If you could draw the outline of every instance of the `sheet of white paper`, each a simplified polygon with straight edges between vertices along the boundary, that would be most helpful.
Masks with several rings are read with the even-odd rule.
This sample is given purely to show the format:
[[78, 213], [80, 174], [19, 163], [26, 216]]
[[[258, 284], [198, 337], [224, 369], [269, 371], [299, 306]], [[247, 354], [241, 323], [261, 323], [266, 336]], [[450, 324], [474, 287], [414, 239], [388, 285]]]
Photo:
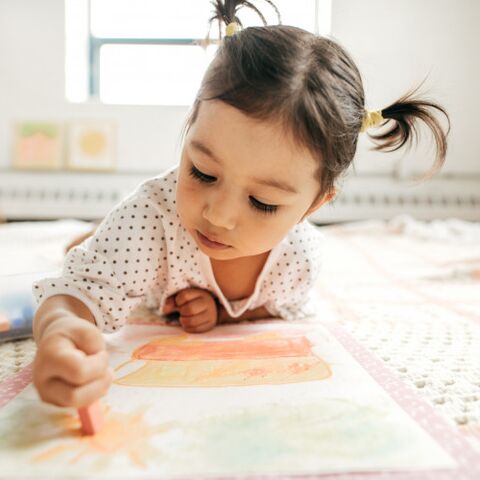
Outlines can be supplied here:
[[115, 382], [104, 401], [108, 409], [106, 424], [100, 433], [92, 437], [81, 437], [75, 410], [57, 408], [40, 403], [31, 385], [0, 411], [0, 478], [19, 478], [23, 476], [48, 473], [49, 478], [62, 477], [114, 478], [119, 475], [135, 477], [190, 475], [293, 474], [362, 471], [452, 468], [456, 462], [405, 411], [401, 409], [328, 331], [320, 325], [277, 322], [221, 326], [204, 335], [187, 335], [177, 327], [128, 325], [120, 332], [107, 338], [112, 365], [117, 368]]

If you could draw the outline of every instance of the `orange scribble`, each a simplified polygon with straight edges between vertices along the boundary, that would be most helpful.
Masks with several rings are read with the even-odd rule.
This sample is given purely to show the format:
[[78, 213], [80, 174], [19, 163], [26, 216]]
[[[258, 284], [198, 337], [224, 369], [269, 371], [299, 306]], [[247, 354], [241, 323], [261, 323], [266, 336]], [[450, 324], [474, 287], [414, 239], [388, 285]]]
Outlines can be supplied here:
[[[123, 376], [117, 377], [115, 383], [121, 385], [148, 387], [212, 387], [294, 383], [321, 380], [331, 377], [331, 370], [329, 365], [313, 353], [311, 341], [304, 335], [293, 335], [286, 332], [264, 332], [257, 334], [240, 336], [234, 339], [225, 339], [206, 336], [202, 338], [194, 335], [169, 335], [155, 339], [137, 348], [130, 359], [115, 368], [117, 373], [126, 372]], [[131, 371], [134, 364], [138, 364], [138, 369]]]
[[166, 423], [155, 426], [148, 425], [144, 420], [144, 410], [131, 413], [123, 413], [115, 412], [108, 414], [104, 426], [97, 434], [90, 436], [82, 436], [80, 429], [80, 423], [77, 417], [70, 416], [69, 421], [61, 420], [61, 426], [66, 427], [76, 438], [49, 449], [37, 455], [32, 459], [32, 463], [39, 463], [52, 460], [65, 454], [71, 453], [70, 464], [76, 463], [84, 457], [93, 455], [108, 456], [126, 454], [134, 464], [140, 467], [146, 467], [147, 457], [153, 454], [154, 450], [149, 441], [153, 435], [167, 431], [172, 427], [173, 423]]
[[243, 338], [223, 341], [204, 339], [192, 339], [189, 335], [170, 336], [154, 340], [138, 348], [133, 352], [132, 357], [136, 359], [164, 361], [173, 360], [202, 360], [267, 358], [305, 356], [311, 354], [311, 342], [305, 337], [282, 337], [277, 333], [273, 332], [268, 334], [247, 336]]

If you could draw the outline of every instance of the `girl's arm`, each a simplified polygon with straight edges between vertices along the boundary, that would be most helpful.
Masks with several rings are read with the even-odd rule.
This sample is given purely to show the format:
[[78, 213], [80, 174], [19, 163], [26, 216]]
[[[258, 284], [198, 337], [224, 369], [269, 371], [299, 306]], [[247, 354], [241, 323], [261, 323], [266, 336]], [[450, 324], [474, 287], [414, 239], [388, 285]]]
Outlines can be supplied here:
[[266, 308], [262, 306], [252, 310], [248, 310], [238, 317], [230, 317], [228, 313], [222, 305], [218, 304], [219, 311], [218, 324], [228, 323], [232, 323], [241, 321], [246, 320], [255, 320], [260, 319], [273, 318], [270, 312]]
[[44, 332], [50, 324], [59, 318], [63, 318], [71, 314], [72, 315], [87, 320], [95, 325], [96, 324], [94, 316], [85, 304], [74, 297], [67, 295], [55, 295], [45, 300], [41, 306], [36, 311], [33, 322], [33, 335], [37, 344], [39, 344], [42, 338]]

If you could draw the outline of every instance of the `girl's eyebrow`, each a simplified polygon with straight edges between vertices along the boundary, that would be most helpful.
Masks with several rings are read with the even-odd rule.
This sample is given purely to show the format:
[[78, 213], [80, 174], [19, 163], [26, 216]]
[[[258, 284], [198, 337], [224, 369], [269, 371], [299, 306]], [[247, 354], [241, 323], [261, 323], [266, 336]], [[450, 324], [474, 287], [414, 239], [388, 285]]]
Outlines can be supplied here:
[[191, 146], [200, 151], [209, 157], [216, 162], [221, 164], [222, 163], [213, 153], [208, 147], [201, 142], [197, 140], [192, 140], [190, 143]]
[[[286, 182], [273, 179], [268, 179], [250, 178], [254, 183], [280, 189], [289, 193], [295, 194], [299, 193], [295, 188]], [[205, 145], [201, 142], [197, 140], [193, 140], [189, 143], [193, 148], [200, 151], [209, 157], [217, 163], [222, 163], [220, 159]]]

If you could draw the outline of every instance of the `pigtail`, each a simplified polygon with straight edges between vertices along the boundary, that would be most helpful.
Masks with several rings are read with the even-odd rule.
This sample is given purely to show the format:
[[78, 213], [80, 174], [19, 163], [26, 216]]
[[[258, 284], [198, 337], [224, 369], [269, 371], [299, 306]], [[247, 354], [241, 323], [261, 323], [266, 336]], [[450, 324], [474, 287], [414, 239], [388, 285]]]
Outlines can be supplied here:
[[[436, 155], [434, 163], [424, 178], [430, 178], [439, 171], [445, 161], [447, 149], [447, 137], [450, 131], [450, 121], [447, 112], [438, 104], [419, 98], [416, 94], [423, 83], [403, 96], [387, 108], [382, 109], [381, 114], [383, 121], [379, 125], [388, 129], [377, 134], [368, 134], [375, 144], [374, 150], [392, 152], [401, 149], [405, 144], [409, 150], [413, 142], [418, 143], [419, 134], [418, 129], [418, 120], [420, 120], [429, 128], [433, 135], [436, 146]], [[446, 132], [434, 114], [439, 112], [446, 116], [448, 124]]]
[[[251, 1], [245, 0], [210, 0], [214, 8], [214, 14], [208, 21], [211, 29], [211, 24], [216, 20], [218, 21], [219, 31], [219, 37], [222, 38], [221, 31], [221, 27], [222, 21], [226, 26], [232, 23], [236, 23], [243, 28], [243, 24], [237, 15], [238, 10], [244, 7], [251, 9], [259, 16], [265, 26], [268, 24], [265, 17], [262, 13]], [[271, 0], [263, 0], [271, 6], [275, 10], [280, 24], [281, 24], [281, 18], [279, 10]], [[209, 36], [210, 28], [207, 36]]]

